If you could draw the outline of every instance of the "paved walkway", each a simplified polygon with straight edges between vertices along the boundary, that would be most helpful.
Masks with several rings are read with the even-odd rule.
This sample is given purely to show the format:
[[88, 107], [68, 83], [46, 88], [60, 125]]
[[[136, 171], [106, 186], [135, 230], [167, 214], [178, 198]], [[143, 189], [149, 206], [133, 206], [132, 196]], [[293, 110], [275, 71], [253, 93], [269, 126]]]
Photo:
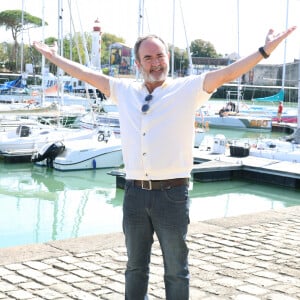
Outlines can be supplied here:
[[[284, 300], [300, 299], [300, 206], [230, 218], [214, 219], [190, 225], [189, 237], [191, 282], [191, 300], [198, 299], [212, 300], [216, 299], [257, 300], [255, 299]], [[69, 299], [124, 299], [124, 271], [126, 260], [123, 235], [119, 234], [103, 235], [51, 242], [42, 244], [0, 249], [0, 299], [24, 299], [28, 300], [47, 299], [54, 300]], [[164, 299], [163, 273], [161, 252], [156, 241], [153, 250], [149, 291], [152, 299]]]

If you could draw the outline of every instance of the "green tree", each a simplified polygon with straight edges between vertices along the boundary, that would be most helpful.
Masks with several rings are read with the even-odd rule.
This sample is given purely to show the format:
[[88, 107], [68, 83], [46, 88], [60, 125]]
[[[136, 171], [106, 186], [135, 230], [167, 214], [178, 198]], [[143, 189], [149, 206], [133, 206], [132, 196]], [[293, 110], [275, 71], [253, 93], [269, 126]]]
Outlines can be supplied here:
[[[31, 28], [41, 27], [43, 23], [41, 19], [26, 12], [21, 10], [8, 10], [0, 12], [0, 27], [5, 27], [6, 30], [10, 30], [12, 34], [12, 37], [14, 41], [14, 56], [10, 58], [10, 61], [17, 61], [17, 57], [16, 57], [18, 50], [18, 37], [23, 30], [28, 30]], [[44, 25], [47, 25], [46, 21]], [[23, 23], [22, 21], [23, 18]]]
[[9, 60], [10, 54], [12, 51], [12, 45], [6, 42], [2, 42], [0, 45], [0, 57], [1, 69], [6, 70], [4, 69], [9, 69]]
[[188, 68], [189, 64], [188, 54], [186, 49], [184, 50], [177, 47], [175, 47], [174, 50], [174, 71], [176, 71], [178, 75], [179, 76], [183, 76], [185, 75]]
[[[86, 64], [85, 51], [82, 34], [80, 33], [76, 33], [74, 34], [65, 36], [63, 43], [63, 51], [62, 55], [65, 57], [70, 58], [74, 61]], [[124, 43], [124, 39], [108, 33], [104, 33], [101, 37], [101, 64], [104, 65], [109, 63], [109, 46], [114, 43], [118, 42], [120, 43]], [[41, 55], [33, 48], [33, 60], [35, 63], [36, 69], [36, 73], [41, 72], [41, 64], [40, 66], [41, 59]], [[92, 43], [92, 33], [84, 33], [85, 35], [86, 47], [89, 54], [91, 53]], [[58, 38], [50, 37], [44, 40], [46, 44], [51, 45], [55, 42], [58, 42], [57, 39]], [[49, 71], [56, 75], [57, 69], [55, 65], [49, 62]], [[70, 47], [73, 49], [70, 52]]]
[[192, 54], [193, 57], [209, 57], [214, 58], [219, 57], [214, 47], [210, 42], [202, 40], [203, 39], [197, 39], [191, 42], [190, 50]]

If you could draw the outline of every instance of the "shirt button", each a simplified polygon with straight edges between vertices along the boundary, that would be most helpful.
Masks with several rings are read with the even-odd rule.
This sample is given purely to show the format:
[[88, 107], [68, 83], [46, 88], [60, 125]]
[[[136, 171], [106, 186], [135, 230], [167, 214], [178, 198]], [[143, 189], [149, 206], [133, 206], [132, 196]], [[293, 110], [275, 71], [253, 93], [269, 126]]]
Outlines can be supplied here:
[[146, 156], [146, 153], [143, 153], [143, 156]]
[[147, 134], [144, 132], [143, 135], [144, 136]]

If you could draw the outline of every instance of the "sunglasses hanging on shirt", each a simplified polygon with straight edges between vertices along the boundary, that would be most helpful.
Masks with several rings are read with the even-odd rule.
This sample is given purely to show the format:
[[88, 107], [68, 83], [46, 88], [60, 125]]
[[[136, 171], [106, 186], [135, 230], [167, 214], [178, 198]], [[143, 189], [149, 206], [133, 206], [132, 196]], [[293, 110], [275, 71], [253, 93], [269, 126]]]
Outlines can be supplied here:
[[141, 111], [146, 114], [149, 110], [150, 107], [149, 102], [153, 99], [153, 95], [149, 94], [145, 97], [146, 104], [145, 102], [141, 108]]

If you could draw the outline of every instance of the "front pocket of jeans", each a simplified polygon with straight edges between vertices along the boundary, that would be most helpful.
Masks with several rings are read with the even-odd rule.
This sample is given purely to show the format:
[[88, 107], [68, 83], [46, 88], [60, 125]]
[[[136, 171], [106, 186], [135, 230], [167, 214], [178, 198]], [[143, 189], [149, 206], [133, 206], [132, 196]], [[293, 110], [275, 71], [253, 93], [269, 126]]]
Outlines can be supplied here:
[[188, 200], [188, 188], [185, 186], [179, 186], [177, 187], [172, 187], [174, 188], [167, 189], [164, 191], [167, 199], [168, 199], [169, 202], [181, 204], [179, 203], [186, 203]]

